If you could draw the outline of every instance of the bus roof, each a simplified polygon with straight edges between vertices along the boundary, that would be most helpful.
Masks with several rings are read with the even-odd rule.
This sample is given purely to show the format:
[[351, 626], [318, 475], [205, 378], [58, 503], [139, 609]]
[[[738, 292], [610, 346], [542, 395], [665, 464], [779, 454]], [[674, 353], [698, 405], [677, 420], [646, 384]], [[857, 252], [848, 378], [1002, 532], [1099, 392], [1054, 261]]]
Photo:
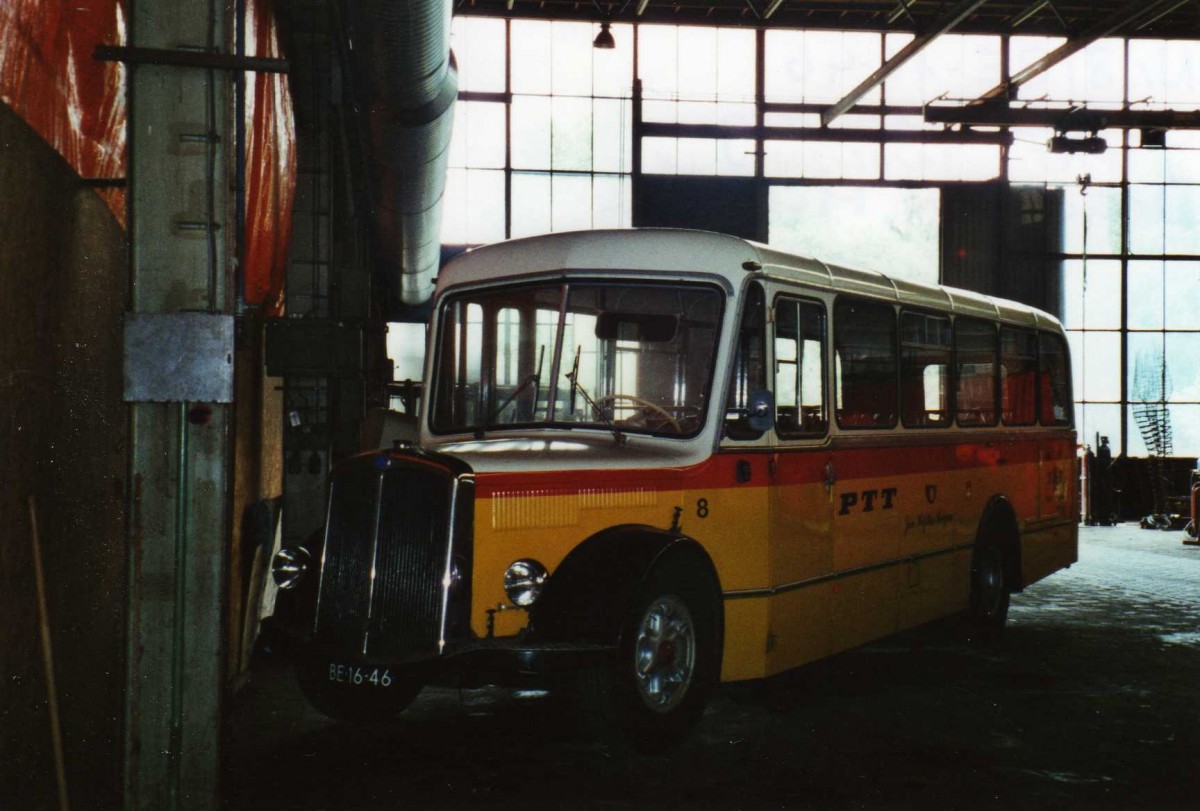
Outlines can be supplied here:
[[1061, 331], [1061, 324], [1053, 315], [1024, 304], [953, 287], [925, 284], [894, 278], [879, 272], [850, 268], [783, 251], [737, 237], [699, 230], [649, 228], [576, 231], [515, 239], [470, 250], [448, 263], [438, 275], [438, 291], [469, 282], [477, 283], [570, 270], [701, 273], [724, 277], [736, 291], [751, 270], [769, 278], [793, 282], [815, 289], [880, 298], [910, 306], [927, 308]]

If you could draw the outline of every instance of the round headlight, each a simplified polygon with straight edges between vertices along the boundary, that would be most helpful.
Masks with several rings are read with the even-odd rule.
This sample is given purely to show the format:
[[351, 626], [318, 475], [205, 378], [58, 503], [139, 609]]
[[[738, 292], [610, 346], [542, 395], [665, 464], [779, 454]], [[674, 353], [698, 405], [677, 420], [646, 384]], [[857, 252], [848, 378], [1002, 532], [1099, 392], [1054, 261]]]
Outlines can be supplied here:
[[272, 561], [272, 575], [275, 582], [278, 587], [285, 590], [293, 588], [300, 583], [308, 569], [311, 561], [311, 557], [307, 550], [302, 547], [283, 547], [274, 557]]
[[538, 561], [531, 559], [520, 559], [510, 564], [504, 575], [504, 587], [506, 594], [511, 602], [518, 607], [528, 607], [534, 604], [540, 596], [548, 574], [546, 568]]

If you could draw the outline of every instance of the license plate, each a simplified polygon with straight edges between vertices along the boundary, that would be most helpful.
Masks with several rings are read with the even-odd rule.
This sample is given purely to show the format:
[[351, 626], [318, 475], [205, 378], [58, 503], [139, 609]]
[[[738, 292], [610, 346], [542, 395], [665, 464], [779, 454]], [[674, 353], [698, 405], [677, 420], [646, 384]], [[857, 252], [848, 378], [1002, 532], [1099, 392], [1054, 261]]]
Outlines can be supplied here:
[[364, 687], [372, 687], [387, 688], [393, 686], [394, 678], [387, 669], [353, 665], [331, 662], [328, 668], [328, 680], [333, 683]]

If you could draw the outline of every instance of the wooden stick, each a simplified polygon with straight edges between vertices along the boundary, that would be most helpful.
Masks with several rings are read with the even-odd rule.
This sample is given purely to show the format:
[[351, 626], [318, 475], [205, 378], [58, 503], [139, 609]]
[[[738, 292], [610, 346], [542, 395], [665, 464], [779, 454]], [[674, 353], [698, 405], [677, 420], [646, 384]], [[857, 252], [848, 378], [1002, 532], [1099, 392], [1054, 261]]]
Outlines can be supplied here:
[[60, 811], [69, 811], [69, 807], [60, 721], [58, 711], [57, 696], [49, 620], [46, 602], [44, 580], [40, 548], [35, 497], [30, 496], [28, 501], [39, 614], [42, 650], [47, 682], [51, 729], [54, 751]]

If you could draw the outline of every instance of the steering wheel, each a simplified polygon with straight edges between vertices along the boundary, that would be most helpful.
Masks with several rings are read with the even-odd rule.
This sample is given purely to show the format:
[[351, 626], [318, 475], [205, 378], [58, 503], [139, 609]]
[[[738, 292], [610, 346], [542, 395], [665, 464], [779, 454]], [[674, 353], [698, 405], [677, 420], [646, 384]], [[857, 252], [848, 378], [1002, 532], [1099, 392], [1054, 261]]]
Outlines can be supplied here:
[[614, 402], [618, 400], [627, 400], [649, 410], [659, 416], [674, 429], [677, 434], [682, 434], [683, 432], [679, 423], [673, 416], [662, 407], [642, 397], [621, 393], [601, 397], [596, 400], [596, 405], [598, 409], [604, 404]]

